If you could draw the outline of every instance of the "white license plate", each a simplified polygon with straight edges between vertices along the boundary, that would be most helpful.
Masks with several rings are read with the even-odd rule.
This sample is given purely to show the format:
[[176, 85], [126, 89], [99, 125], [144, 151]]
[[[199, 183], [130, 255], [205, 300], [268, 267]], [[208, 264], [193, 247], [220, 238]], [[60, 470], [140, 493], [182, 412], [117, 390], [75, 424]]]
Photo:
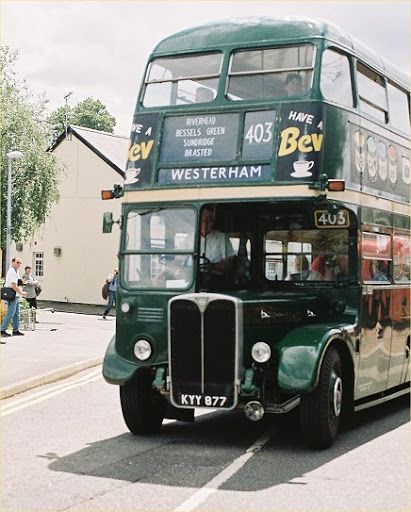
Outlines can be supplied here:
[[224, 407], [227, 401], [227, 396], [208, 395], [204, 395], [190, 394], [180, 393], [180, 406], [205, 407]]

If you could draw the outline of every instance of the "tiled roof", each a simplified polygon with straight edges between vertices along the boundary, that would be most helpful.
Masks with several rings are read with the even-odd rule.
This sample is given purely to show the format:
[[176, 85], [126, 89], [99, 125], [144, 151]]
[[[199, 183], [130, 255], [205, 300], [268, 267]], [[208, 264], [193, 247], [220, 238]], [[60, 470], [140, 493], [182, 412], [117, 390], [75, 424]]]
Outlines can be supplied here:
[[[123, 176], [127, 160], [127, 154], [130, 140], [126, 137], [79, 126], [71, 125], [68, 129], [68, 133], [74, 135], [111, 166], [116, 171]], [[50, 150], [53, 150], [65, 137], [65, 131], [57, 139]]]

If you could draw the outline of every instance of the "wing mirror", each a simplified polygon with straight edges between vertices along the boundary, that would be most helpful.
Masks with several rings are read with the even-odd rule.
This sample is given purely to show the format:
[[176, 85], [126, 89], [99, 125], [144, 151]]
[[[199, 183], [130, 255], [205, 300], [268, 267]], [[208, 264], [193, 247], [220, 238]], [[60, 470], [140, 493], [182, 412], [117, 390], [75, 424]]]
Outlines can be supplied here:
[[120, 228], [121, 226], [121, 219], [115, 220], [113, 220], [113, 216], [112, 212], [105, 212], [103, 215], [103, 227], [102, 232], [105, 233], [111, 233], [113, 224], [118, 224]]

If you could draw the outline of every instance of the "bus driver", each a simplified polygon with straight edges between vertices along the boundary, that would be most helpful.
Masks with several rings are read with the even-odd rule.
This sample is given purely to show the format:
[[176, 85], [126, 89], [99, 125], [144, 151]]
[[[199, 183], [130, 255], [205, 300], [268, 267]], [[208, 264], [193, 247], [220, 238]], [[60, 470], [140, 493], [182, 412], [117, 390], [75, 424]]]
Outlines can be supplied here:
[[215, 207], [205, 206], [201, 212], [200, 225], [200, 233], [201, 237], [200, 248], [200, 256], [204, 257], [211, 264], [213, 271], [215, 271], [223, 273], [229, 265], [235, 253], [230, 240], [226, 234], [214, 229], [215, 219]]

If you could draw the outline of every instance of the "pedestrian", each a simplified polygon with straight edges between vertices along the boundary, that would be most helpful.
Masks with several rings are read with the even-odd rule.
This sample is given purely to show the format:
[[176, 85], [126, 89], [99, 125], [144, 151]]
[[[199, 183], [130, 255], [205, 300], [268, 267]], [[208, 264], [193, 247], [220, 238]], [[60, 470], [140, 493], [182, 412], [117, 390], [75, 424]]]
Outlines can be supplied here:
[[7, 332], [8, 324], [13, 321], [13, 335], [18, 336], [23, 336], [24, 334], [19, 331], [19, 324], [20, 320], [19, 315], [19, 303], [20, 297], [25, 297], [26, 293], [19, 286], [20, 277], [18, 270], [23, 262], [18, 258], [12, 258], [11, 266], [7, 272], [4, 287], [12, 288], [16, 292], [16, 296], [14, 300], [6, 302], [7, 306], [7, 312], [1, 324], [1, 337], [9, 337], [12, 335]]
[[26, 293], [26, 300], [29, 304], [31, 308], [37, 309], [37, 298], [36, 287], [39, 283], [32, 274], [32, 269], [29, 265], [25, 267], [25, 272], [22, 277], [23, 289]]
[[103, 314], [102, 318], [105, 319], [108, 314], [115, 303], [116, 297], [117, 286], [118, 276], [118, 269], [114, 269], [113, 274], [109, 274], [109, 275], [106, 280], [106, 282], [108, 285], [108, 301], [107, 306]]

